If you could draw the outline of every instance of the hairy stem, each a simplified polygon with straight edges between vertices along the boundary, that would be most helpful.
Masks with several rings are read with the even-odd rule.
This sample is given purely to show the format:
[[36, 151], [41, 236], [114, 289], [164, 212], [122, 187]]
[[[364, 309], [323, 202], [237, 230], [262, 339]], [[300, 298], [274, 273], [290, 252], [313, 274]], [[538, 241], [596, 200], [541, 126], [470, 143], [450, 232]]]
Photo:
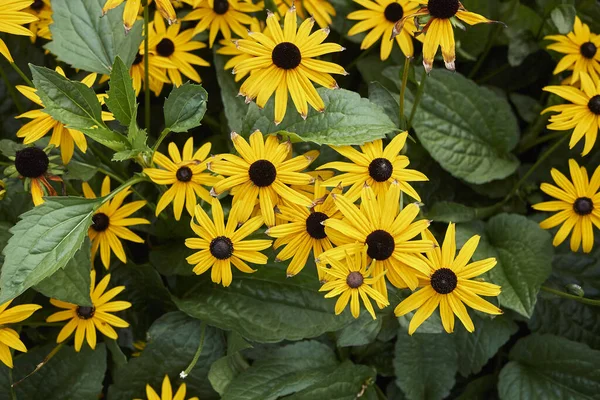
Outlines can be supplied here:
[[150, 92], [149, 77], [149, 19], [150, 21], [149, 12], [148, 1], [144, 1], [144, 69], [144, 80], [145, 84], [144, 88], [145, 92], [145, 127], [149, 134], [151, 130], [150, 128], [151, 118]]
[[405, 105], [405, 96], [409, 73], [411, 64], [410, 63], [410, 57], [406, 57], [405, 60], [403, 71], [401, 79], [402, 85], [401, 85], [399, 105], [399, 128], [402, 130], [406, 128]]
[[584, 304], [595, 306], [600, 306], [600, 300], [591, 299], [574, 295], [544, 286], [542, 285], [541, 290], [546, 292], [551, 293], [560, 297], [577, 301]]
[[420, 104], [424, 92], [426, 81], [428, 76], [427, 72], [424, 68], [419, 85], [411, 112], [408, 122], [407, 126], [407, 130], [410, 130], [417, 110]]
[[193, 359], [186, 369], [186, 370], [181, 372], [180, 377], [183, 379], [188, 376], [197, 363], [200, 356], [202, 352], [203, 347], [205, 338], [206, 326], [205, 322], [201, 322], [201, 335], [199, 344]]

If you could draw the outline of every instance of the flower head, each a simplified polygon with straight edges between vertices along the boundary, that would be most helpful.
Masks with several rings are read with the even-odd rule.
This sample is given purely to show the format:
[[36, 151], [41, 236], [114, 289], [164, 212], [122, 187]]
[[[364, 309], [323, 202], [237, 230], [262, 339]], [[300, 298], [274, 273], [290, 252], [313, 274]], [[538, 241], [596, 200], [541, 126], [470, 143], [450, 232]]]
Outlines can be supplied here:
[[8, 327], [11, 324], [21, 322], [28, 318], [36, 311], [42, 308], [41, 306], [34, 304], [23, 304], [8, 308], [12, 301], [12, 300], [0, 305], [0, 361], [10, 368], [13, 368], [13, 362], [10, 348], [23, 352], [27, 352], [27, 348], [20, 339], [18, 332]]
[[[127, 31], [131, 30], [137, 19], [142, 6], [142, 0], [110, 0], [106, 0], [105, 4], [102, 11], [103, 15], [122, 4], [125, 1], [126, 3], [123, 15], [123, 21], [126, 32]], [[174, 24], [178, 20], [174, 9], [171, 0], [155, 0], [157, 9], [164, 18], [168, 20], [169, 24]]]
[[[166, 374], [162, 382], [161, 393], [160, 397], [155, 390], [148, 384], [146, 386], [146, 392], [147, 400], [185, 400], [186, 398], [186, 384], [184, 383], [180, 385], [178, 389], [174, 395], [169, 377]], [[198, 397], [193, 397], [186, 399], [189, 400], [199, 400]], [[136, 400], [142, 400], [140, 399], [133, 399]]]
[[[243, 61], [254, 58], [252, 55], [244, 52], [238, 48], [237, 40], [222, 39], [219, 43], [221, 46], [217, 51], [218, 54], [233, 56], [224, 66], [224, 70], [231, 70], [238, 64]], [[266, 26], [254, 17], [250, 26], [249, 32], [261, 32], [268, 35], [268, 30], [265, 30]], [[248, 75], [251, 71], [247, 71], [244, 73], [239, 73], [235, 75], [235, 81], [238, 82]], [[242, 38], [246, 39], [250, 36], [246, 33]]]
[[587, 253], [591, 252], [594, 242], [594, 225], [600, 230], [600, 167], [597, 167], [590, 181], [585, 167], [580, 167], [575, 160], [571, 159], [569, 165], [571, 181], [556, 169], [551, 169], [551, 174], [558, 187], [547, 183], [542, 183], [541, 190], [558, 200], [539, 203], [532, 207], [537, 210], [556, 213], [539, 224], [544, 229], [551, 229], [562, 224], [554, 237], [553, 245], [558, 246], [571, 234], [570, 246], [572, 251], [577, 252], [583, 243], [583, 251]]
[[291, 7], [295, 6], [297, 10], [299, 17], [303, 20], [310, 17], [314, 18], [319, 27], [325, 28], [333, 23], [332, 17], [336, 16], [336, 11], [333, 5], [327, 0], [274, 0], [280, 15], [285, 15]]
[[478, 296], [499, 296], [501, 288], [497, 285], [472, 279], [493, 268], [496, 264], [496, 258], [490, 258], [475, 262], [469, 263], [478, 245], [480, 237], [476, 235], [468, 240], [456, 256], [455, 226], [450, 222], [441, 248], [433, 235], [427, 229], [422, 235], [423, 239], [434, 241], [435, 247], [426, 253], [426, 260], [429, 271], [419, 278], [421, 289], [412, 294], [398, 305], [395, 310], [396, 316], [402, 316], [418, 308], [409, 325], [409, 334], [413, 334], [416, 330], [435, 310], [439, 305], [443, 327], [450, 334], [454, 329], [454, 314], [458, 317], [468, 331], [473, 332], [474, 326], [464, 304], [479, 311], [497, 316], [503, 311]]
[[31, 38], [32, 42], [35, 42], [36, 38], [40, 37], [47, 40], [51, 40], [52, 38], [51, 32], [48, 26], [53, 23], [52, 14], [52, 10], [50, 0], [34, 0], [32, 4], [24, 11], [28, 12], [38, 18], [38, 21], [30, 22], [29, 28], [34, 35]]
[[61, 330], [57, 338], [57, 343], [65, 342], [75, 331], [75, 350], [79, 352], [85, 339], [91, 348], [95, 349], [97, 340], [96, 329], [110, 339], [118, 339], [118, 334], [112, 327], [125, 328], [129, 326], [128, 322], [110, 313], [121, 311], [131, 307], [131, 303], [124, 301], [110, 301], [124, 290], [126, 286], [119, 286], [106, 291], [110, 280], [110, 274], [105, 275], [96, 287], [95, 282], [97, 273], [92, 269], [91, 278], [90, 296], [92, 301], [92, 306], [82, 306], [54, 299], [50, 300], [51, 304], [64, 310], [56, 312], [47, 318], [47, 322], [68, 321]]
[[[4, 32], [10, 34], [34, 37], [36, 35], [22, 25], [38, 21], [38, 18], [25, 10], [34, 2], [31, 0], [4, 0], [0, 5], [0, 32]], [[11, 63], [15, 62], [14, 61], [4, 41], [0, 38], [0, 53]]]
[[53, 181], [62, 182], [62, 180], [58, 175], [63, 172], [55, 168], [58, 166], [52, 162], [58, 156], [47, 156], [52, 147], [43, 150], [33, 146], [29, 146], [16, 151], [15, 156], [10, 158], [14, 161], [14, 165], [9, 167], [4, 172], [11, 177], [17, 177], [24, 180], [25, 188], [31, 190], [32, 199], [35, 206], [44, 203], [43, 196], [56, 196], [57, 193], [48, 180]]

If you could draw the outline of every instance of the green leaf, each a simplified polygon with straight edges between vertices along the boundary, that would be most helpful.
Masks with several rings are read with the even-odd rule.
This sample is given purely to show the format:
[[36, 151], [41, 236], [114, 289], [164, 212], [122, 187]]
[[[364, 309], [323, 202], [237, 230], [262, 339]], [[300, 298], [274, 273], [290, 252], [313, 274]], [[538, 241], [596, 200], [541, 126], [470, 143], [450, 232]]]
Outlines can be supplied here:
[[224, 70], [224, 66], [229, 58], [216, 53], [215, 48], [214, 56], [214, 60], [217, 79], [220, 89], [225, 115], [228, 121], [229, 131], [237, 132], [241, 132], [243, 122], [248, 110], [248, 105], [246, 104], [243, 96], [238, 96], [239, 86], [235, 81], [234, 76], [230, 70]]
[[15, 156], [17, 151], [22, 150], [25, 146], [22, 144], [7, 139], [3, 139], [1, 140], [0, 141], [0, 153], [6, 157], [13, 157]]
[[101, 113], [101, 106], [93, 90], [80, 82], [72, 81], [54, 71], [47, 68], [30, 65], [33, 77], [33, 81], [45, 107], [43, 111], [70, 128], [79, 130], [94, 140], [116, 151], [125, 150], [128, 146], [127, 140], [121, 135], [108, 129], [102, 120]]
[[497, 377], [492, 374], [488, 374], [480, 377], [469, 382], [459, 397], [457, 397], [457, 400], [487, 400], [491, 398], [496, 398], [496, 391], [497, 393], [496, 385]]
[[510, 361], [500, 372], [498, 392], [501, 400], [550, 399], [597, 399], [600, 392], [600, 351], [590, 349], [587, 345], [552, 335], [540, 335], [534, 334], [518, 341], [509, 354]]
[[58, 270], [53, 274], [36, 285], [35, 289], [47, 297], [52, 298], [82, 306], [92, 306], [92, 302], [90, 296], [90, 269], [92, 265], [90, 254], [91, 245], [87, 238], [81, 247], [69, 261], [64, 268]]
[[213, 363], [210, 367], [208, 378], [213, 388], [221, 395], [223, 394], [232, 380], [249, 367], [248, 363], [241, 354], [241, 351], [252, 347], [242, 336], [235, 332], [231, 332], [228, 336], [227, 343], [227, 356], [221, 358]]
[[382, 321], [381, 317], [375, 320], [371, 316], [368, 312], [363, 312], [358, 318], [340, 331], [337, 337], [337, 343], [338, 347], [360, 346], [368, 344], [375, 340], [382, 326]]
[[172, 132], [186, 132], [201, 125], [201, 121], [206, 111], [207, 105], [208, 94], [204, 88], [200, 85], [194, 84], [188, 82], [180, 86], [174, 88], [165, 102], [164, 109], [164, 114], [166, 129]]
[[398, 334], [394, 356], [394, 365], [396, 373], [396, 384], [402, 389], [408, 400], [435, 399], [442, 399], [448, 396], [455, 382], [455, 376], [458, 367], [457, 352], [452, 337], [446, 334], [415, 333], [410, 337], [402, 328]]
[[471, 183], [480, 184], [507, 177], [516, 171], [520, 161], [511, 153], [519, 141], [519, 128], [515, 117], [507, 101], [488, 89], [478, 86], [472, 81], [459, 74], [437, 69], [426, 81], [425, 91], [414, 122], [414, 128], [418, 137], [431, 156], [446, 170], [456, 177]]
[[[41, 368], [33, 374], [31, 374], [57, 344], [50, 343], [44, 346], [34, 348], [14, 358], [13, 381], [17, 382], [30, 374], [25, 381], [15, 387], [15, 394], [19, 400], [35, 400], [39, 399], [54, 400], [74, 399], [81, 400], [97, 400], [102, 390], [107, 365], [106, 360], [106, 349], [104, 344], [99, 343], [94, 351], [85, 344], [79, 353], [69, 346], [65, 346]], [[0, 370], [0, 400], [11, 400], [8, 369], [3, 364]]]
[[[173, 312], [164, 315], [153, 324], [148, 333], [148, 342], [146, 347], [138, 357], [130, 359], [126, 366], [120, 369], [108, 391], [108, 397], [112, 400], [130, 400], [134, 398], [145, 398], [145, 384], [150, 384], [154, 389], [159, 390], [165, 375], [169, 376], [173, 387], [178, 387], [182, 383], [178, 377], [180, 373], [185, 370], [193, 358], [199, 343], [202, 327], [200, 321], [192, 319], [180, 312]], [[186, 379], [188, 397], [197, 396], [204, 400], [214, 399], [218, 398], [208, 382], [207, 376], [210, 365], [216, 360], [225, 354], [225, 346], [224, 339], [219, 331], [210, 327], [206, 327], [203, 349], [197, 364]]]
[[274, 100], [269, 101], [262, 111], [255, 104], [251, 104], [243, 124], [243, 132], [246, 136], [258, 129], [264, 134], [277, 133], [288, 135], [295, 141], [313, 142], [317, 144], [338, 145], [350, 145], [361, 144], [382, 138], [387, 134], [397, 130], [396, 126], [385, 113], [382, 108], [354, 92], [342, 89], [334, 90], [319, 87], [318, 92], [323, 99], [326, 107], [325, 112], [321, 113], [311, 109], [306, 120], [301, 117], [291, 102], [288, 107], [286, 115], [281, 124], [275, 125], [273, 121]]
[[128, 130], [127, 139], [129, 143], [130, 149], [118, 152], [114, 154], [112, 160], [115, 161], [124, 161], [130, 159], [142, 158], [149, 161], [152, 156], [152, 149], [146, 144], [148, 136], [145, 129], [140, 129], [136, 122], [137, 109], [134, 109]]
[[138, 21], [126, 35], [123, 25], [123, 14], [124, 4], [110, 11], [104, 17], [100, 18], [105, 0], [82, 0], [78, 1], [66, 0], [52, 0], [53, 22], [50, 26], [53, 40], [44, 47], [55, 55], [62, 61], [68, 63], [74, 68], [109, 75], [116, 57], [120, 57], [126, 67], [131, 65], [142, 41], [143, 21]]
[[470, 333], [461, 327], [457, 329], [453, 336], [458, 356], [458, 362], [459, 372], [466, 377], [470, 375], [479, 373], [484, 366], [510, 338], [518, 329], [517, 325], [508, 317], [504, 315], [492, 318], [488, 317], [482, 317], [476, 314], [472, 314], [475, 327], [475, 331]]
[[67, 180], [88, 181], [94, 177], [98, 170], [98, 166], [91, 165], [72, 159], [66, 167], [66, 170], [62, 177]]
[[71, 197], [52, 197], [46, 199], [45, 203], [29, 211], [21, 216], [22, 220], [11, 229], [12, 236], [4, 250], [5, 259], [0, 276], [0, 304], [14, 298], [64, 267], [80, 248], [86, 238], [88, 229], [91, 224], [94, 211], [100, 205], [101, 200], [95, 199], [91, 200]]
[[344, 327], [350, 322], [351, 318], [347, 313], [342, 316], [334, 316], [334, 300], [324, 298], [322, 293], [318, 292], [319, 282], [311, 277], [298, 276], [291, 279], [286, 277], [285, 271], [278, 265], [269, 264], [261, 267], [254, 274], [242, 274], [235, 276], [230, 287], [226, 288], [212, 283], [207, 277], [184, 297], [174, 299], [179, 309], [191, 316], [205, 321], [210, 325], [226, 330], [235, 330], [247, 339], [263, 343], [278, 342], [282, 340], [297, 340], [316, 337], [326, 332], [335, 331]]
[[105, 100], [107, 106], [114, 115], [117, 120], [124, 126], [129, 127], [134, 120], [137, 110], [137, 105], [135, 92], [133, 88], [133, 82], [130, 76], [128, 67], [123, 62], [120, 57], [116, 57], [110, 76], [108, 96]]
[[468, 222], [477, 219], [477, 209], [458, 203], [443, 201], [434, 204], [426, 213], [427, 218], [439, 222], [452, 222], [457, 223]]
[[481, 235], [481, 241], [472, 259], [476, 261], [491, 257], [495, 257], [498, 263], [495, 267], [484, 275], [487, 280], [502, 287], [502, 291], [498, 298], [501, 306], [509, 308], [528, 318], [532, 316], [540, 287], [550, 275], [553, 251], [550, 234], [540, 228], [538, 224], [520, 215], [508, 214], [500, 214], [490, 219], [487, 224], [479, 223], [458, 226], [457, 235], [458, 241], [463, 243], [470, 237], [475, 234]]
[[335, 355], [327, 345], [314, 341], [306, 341], [285, 346], [271, 351], [267, 357], [256, 361], [250, 367], [235, 378], [228, 386], [221, 400], [273, 400], [304, 389], [318, 382], [323, 375], [335, 370], [337, 363]]
[[550, 15], [552, 21], [558, 30], [559, 34], [565, 35], [569, 33], [573, 30], [575, 19], [577, 12], [574, 5], [566, 4], [561, 4], [552, 11]]

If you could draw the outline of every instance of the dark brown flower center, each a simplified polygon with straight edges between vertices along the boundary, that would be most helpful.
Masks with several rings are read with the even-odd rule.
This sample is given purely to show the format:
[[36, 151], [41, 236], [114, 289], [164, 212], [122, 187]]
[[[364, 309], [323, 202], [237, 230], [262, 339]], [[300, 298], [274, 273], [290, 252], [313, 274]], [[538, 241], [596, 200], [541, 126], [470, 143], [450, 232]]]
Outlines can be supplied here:
[[394, 239], [391, 234], [383, 230], [376, 230], [367, 236], [366, 243], [368, 246], [367, 252], [368, 256], [376, 260], [385, 260], [389, 258], [393, 253], [395, 248], [395, 243]]
[[460, 4], [459, 5], [459, 0], [428, 0], [428, 8], [430, 15], [436, 18], [443, 19], [448, 19], [454, 16], [458, 12]]
[[582, 45], [581, 44], [580, 51], [581, 55], [588, 59], [593, 59], [595, 56], [597, 52], [597, 47], [594, 43], [590, 42], [587, 42]]
[[576, 199], [573, 205], [573, 208], [575, 212], [579, 215], [583, 216], [591, 214], [594, 209], [594, 205], [591, 199], [587, 197], [583, 197]]
[[16, 152], [15, 167], [21, 176], [31, 178], [36, 178], [42, 176], [47, 172], [49, 164], [49, 159], [47, 155], [43, 150], [36, 147], [29, 147]]
[[391, 3], [385, 8], [384, 13], [385, 18], [389, 21], [394, 23], [398, 21], [403, 18], [404, 14], [403, 7], [398, 3], [392, 2], [394, 3]]
[[384, 182], [388, 180], [392, 176], [393, 170], [393, 165], [388, 159], [384, 158], [376, 158], [370, 163], [369, 168], [369, 174], [375, 181], [380, 182]]
[[449, 294], [456, 288], [458, 280], [457, 276], [451, 269], [447, 268], [441, 268], [436, 270], [431, 277], [431, 286], [437, 293], [442, 294]]
[[187, 166], [183, 166], [178, 169], [176, 173], [176, 177], [178, 181], [183, 182], [188, 182], [192, 179], [193, 175], [193, 174], [192, 170], [188, 167]]
[[44, 6], [44, 2], [41, 0], [35, 0], [30, 6], [30, 8], [36, 11], [40, 11]]
[[82, 306], [78, 306], [76, 310], [76, 312], [79, 318], [87, 320], [93, 317], [95, 312], [95, 308], [94, 307]]
[[211, 241], [209, 248], [210, 251], [213, 256], [218, 259], [221, 260], [229, 259], [232, 256], [234, 249], [232, 241], [227, 237], [223, 236], [219, 236]]
[[143, 62], [143, 58], [144, 60], [143, 55], [140, 54], [139, 51], [138, 51], [134, 59], [133, 64], [133, 65], [137, 65]]
[[258, 160], [251, 164], [249, 171], [249, 175], [250, 179], [256, 186], [261, 187], [266, 187], [271, 185], [275, 180], [277, 176], [277, 172], [275, 167], [270, 161], [266, 160]]
[[325, 213], [319, 212], [312, 212], [306, 220], [306, 228], [307, 232], [312, 238], [317, 239], [323, 239], [327, 237], [325, 230], [325, 226], [321, 223], [329, 218]]
[[302, 60], [302, 56], [299, 48], [295, 44], [288, 42], [282, 42], [275, 46], [272, 52], [272, 60], [275, 65], [280, 68], [287, 70], [296, 68], [300, 64]]
[[100, 232], [105, 231], [109, 226], [110, 219], [109, 218], [106, 214], [102, 213], [96, 213], [92, 218], [92, 223], [91, 228], [98, 232]]
[[156, 49], [159, 55], [164, 57], [168, 57], [172, 55], [175, 51], [175, 46], [173, 42], [173, 41], [168, 38], [165, 38], [160, 41], [156, 47]]
[[350, 273], [347, 277], [346, 282], [348, 286], [354, 289], [359, 287], [363, 284], [364, 280], [364, 278], [362, 274], [358, 272], [355, 271]]
[[214, 4], [213, 9], [216, 14], [222, 15], [226, 13], [229, 9], [229, 5], [228, 0], [214, 0]]
[[589, 110], [593, 113], [597, 115], [600, 115], [600, 95], [596, 95], [589, 100], [588, 105]]

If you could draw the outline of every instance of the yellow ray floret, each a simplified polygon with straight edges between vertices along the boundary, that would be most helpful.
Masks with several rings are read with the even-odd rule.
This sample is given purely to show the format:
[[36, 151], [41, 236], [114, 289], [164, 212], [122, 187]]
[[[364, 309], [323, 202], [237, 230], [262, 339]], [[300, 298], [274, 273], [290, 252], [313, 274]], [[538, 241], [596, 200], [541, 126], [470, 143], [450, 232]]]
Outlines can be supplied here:
[[36, 311], [42, 308], [41, 306], [34, 304], [21, 304], [8, 309], [12, 301], [12, 300], [0, 305], [0, 361], [10, 368], [13, 368], [13, 360], [10, 348], [23, 352], [27, 352], [27, 349], [24, 343], [20, 340], [19, 333], [13, 329], [9, 327], [12, 324], [21, 322], [28, 318]]
[[[173, 390], [168, 375], [165, 375], [162, 384], [160, 397], [158, 394], [150, 385], [146, 385], [146, 392], [147, 400], [185, 400], [186, 398], [186, 392], [187, 388], [185, 383], [181, 384], [175, 394], [173, 394]], [[187, 399], [188, 400], [199, 400], [199, 397], [192, 397]], [[143, 400], [141, 399], [133, 399], [136, 400]]]
[[[4, 32], [9, 34], [34, 37], [34, 33], [22, 26], [39, 20], [38, 17], [28, 12], [23, 11], [26, 9], [33, 3], [33, 0], [3, 0], [0, 3], [0, 32]], [[14, 61], [10, 52], [4, 41], [0, 38], [0, 52], [9, 62], [13, 63]]]

